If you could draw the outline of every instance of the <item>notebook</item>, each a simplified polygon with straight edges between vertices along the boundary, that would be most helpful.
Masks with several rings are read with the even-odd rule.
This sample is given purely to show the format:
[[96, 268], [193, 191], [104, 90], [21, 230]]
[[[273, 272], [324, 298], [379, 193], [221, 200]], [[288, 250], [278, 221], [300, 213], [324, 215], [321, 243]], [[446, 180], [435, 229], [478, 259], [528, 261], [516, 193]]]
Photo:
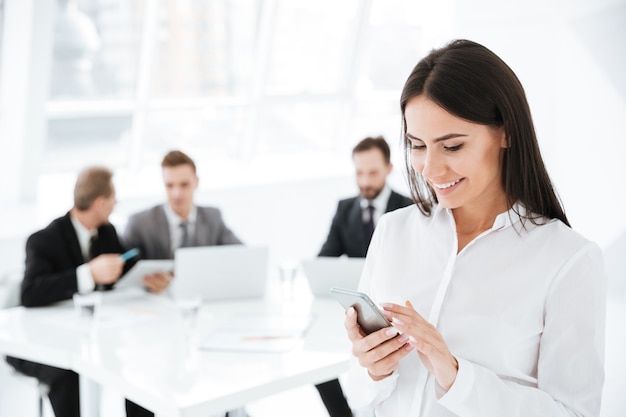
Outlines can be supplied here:
[[309, 284], [311, 291], [315, 297], [330, 297], [330, 287], [338, 287], [355, 290], [357, 289], [364, 263], [365, 258], [316, 257], [318, 258], [308, 259], [301, 262], [303, 271]]
[[253, 247], [241, 245], [226, 245], [224, 246], [211, 246], [179, 248], [175, 252], [175, 275], [170, 285], [172, 294], [175, 299], [180, 299], [201, 297], [204, 302], [209, 301], [248, 298], [263, 298], [265, 293], [267, 274], [268, 247]]

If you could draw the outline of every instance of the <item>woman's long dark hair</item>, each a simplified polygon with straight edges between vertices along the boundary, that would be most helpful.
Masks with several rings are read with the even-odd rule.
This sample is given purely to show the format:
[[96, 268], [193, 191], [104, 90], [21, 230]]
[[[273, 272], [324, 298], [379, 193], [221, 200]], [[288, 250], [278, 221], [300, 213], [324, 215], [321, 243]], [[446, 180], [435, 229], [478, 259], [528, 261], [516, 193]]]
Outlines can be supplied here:
[[417, 64], [406, 81], [401, 96], [402, 125], [406, 167], [412, 197], [421, 211], [426, 215], [430, 215], [433, 204], [437, 202], [437, 196], [421, 175], [413, 170], [410, 160], [410, 143], [406, 136], [407, 131], [405, 113], [407, 102], [412, 98], [423, 95], [453, 115], [474, 123], [504, 128], [509, 147], [504, 149], [502, 172], [502, 181], [508, 206], [520, 202], [527, 212], [517, 214], [535, 224], [542, 222], [542, 218], [558, 219], [569, 226], [568, 220], [550, 179], [540, 153], [530, 111], [522, 85], [509, 66], [490, 50], [479, 44], [466, 40], [456, 40], [442, 48], [434, 50]]

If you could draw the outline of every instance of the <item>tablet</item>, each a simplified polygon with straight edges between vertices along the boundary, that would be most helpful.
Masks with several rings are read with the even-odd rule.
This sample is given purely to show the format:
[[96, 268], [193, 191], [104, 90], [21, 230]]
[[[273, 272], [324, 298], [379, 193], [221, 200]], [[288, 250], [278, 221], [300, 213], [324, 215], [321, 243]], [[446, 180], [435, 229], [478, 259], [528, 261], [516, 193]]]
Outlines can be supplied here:
[[165, 273], [171, 273], [174, 269], [174, 260], [168, 259], [160, 259], [158, 260], [139, 260], [127, 273], [122, 276], [115, 286], [115, 288], [143, 287], [143, 276], [160, 272]]

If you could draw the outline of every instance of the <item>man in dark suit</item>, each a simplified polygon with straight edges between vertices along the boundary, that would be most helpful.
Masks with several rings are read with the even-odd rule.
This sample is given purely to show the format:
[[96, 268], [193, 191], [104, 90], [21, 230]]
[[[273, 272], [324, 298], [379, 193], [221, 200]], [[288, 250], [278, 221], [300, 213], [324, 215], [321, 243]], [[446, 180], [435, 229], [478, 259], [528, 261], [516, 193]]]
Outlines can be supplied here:
[[356, 179], [360, 192], [358, 196], [342, 200], [339, 203], [326, 241], [323, 245], [318, 256], [329, 256], [336, 257], [344, 255], [351, 257], [365, 257], [376, 222], [384, 213], [413, 204], [411, 199], [392, 190], [385, 182], [392, 169], [392, 165], [390, 161], [390, 149], [384, 138], [379, 136], [374, 138], [369, 137], [364, 139], [354, 147], [352, 154], [356, 172]]
[[[21, 287], [21, 304], [27, 307], [45, 306], [63, 300], [70, 299], [76, 293], [86, 294], [98, 289], [111, 288], [121, 275], [132, 266], [132, 262], [124, 263], [120, 256], [123, 250], [115, 230], [108, 220], [116, 202], [115, 191], [112, 181], [112, 171], [101, 167], [90, 167], [79, 173], [74, 190], [74, 207], [65, 215], [53, 221], [45, 228], [31, 235], [27, 240], [24, 278]], [[75, 372], [11, 357], [6, 360], [19, 372], [35, 377], [49, 386], [49, 398], [56, 417], [80, 417], [78, 376]], [[153, 415], [139, 406], [127, 401], [127, 416], [132, 417]]]
[[237, 244], [243, 243], [226, 225], [223, 220], [219, 209], [212, 207], [202, 207], [194, 204], [194, 195], [199, 183], [199, 179], [196, 173], [196, 165], [190, 157], [181, 151], [170, 151], [163, 159], [161, 164], [164, 183], [167, 195], [167, 202], [135, 214], [129, 218], [123, 237], [123, 241], [127, 247], [136, 247], [140, 249], [140, 256], [145, 259], [173, 259], [176, 248], [184, 246], [207, 246]]
[[[339, 201], [326, 242], [323, 245], [318, 256], [338, 257], [344, 255], [351, 257], [365, 257], [369, 246], [374, 228], [381, 215], [387, 212], [414, 204], [411, 199], [394, 191], [386, 184], [386, 180], [392, 169], [392, 165], [390, 161], [390, 149], [383, 136], [366, 138], [361, 141], [353, 148], [352, 155], [355, 167], [357, 184], [361, 193], [357, 196]], [[338, 380], [332, 380], [316, 386], [327, 409], [332, 417], [343, 417], [350, 416], [351, 412], [343, 393]]]

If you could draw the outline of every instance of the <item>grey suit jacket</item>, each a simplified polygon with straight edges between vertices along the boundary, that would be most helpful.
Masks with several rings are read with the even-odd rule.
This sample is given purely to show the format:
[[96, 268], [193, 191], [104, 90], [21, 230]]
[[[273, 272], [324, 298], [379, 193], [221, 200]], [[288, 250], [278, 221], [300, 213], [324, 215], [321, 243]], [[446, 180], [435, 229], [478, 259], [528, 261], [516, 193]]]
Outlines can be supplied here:
[[[122, 238], [125, 248], [139, 248], [141, 259], [173, 259], [173, 248], [171, 248], [170, 229], [165, 212], [164, 205], [159, 205], [133, 215], [129, 219]], [[208, 246], [238, 244], [242, 243], [232, 231], [225, 225], [219, 209], [212, 207], [197, 207], [196, 227], [193, 234], [192, 246]]]

